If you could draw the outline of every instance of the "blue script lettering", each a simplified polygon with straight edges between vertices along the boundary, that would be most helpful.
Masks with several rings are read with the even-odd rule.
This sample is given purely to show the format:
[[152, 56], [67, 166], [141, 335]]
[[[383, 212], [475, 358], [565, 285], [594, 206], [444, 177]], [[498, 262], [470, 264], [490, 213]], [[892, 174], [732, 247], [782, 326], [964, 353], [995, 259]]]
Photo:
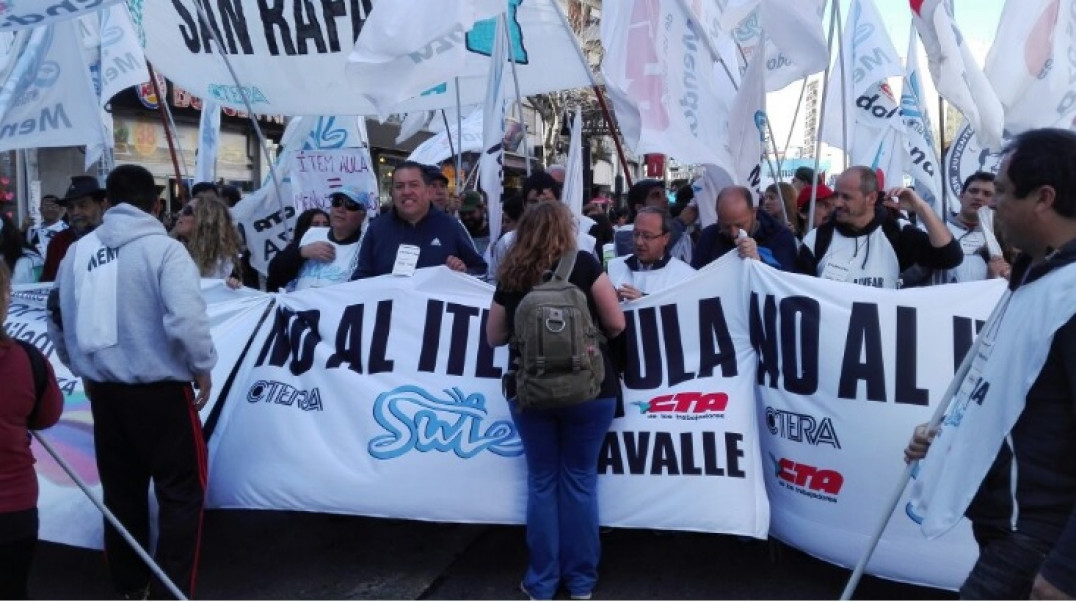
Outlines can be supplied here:
[[458, 388], [444, 391], [451, 397], [446, 400], [436, 398], [419, 386], [405, 385], [379, 395], [374, 404], [373, 415], [376, 422], [390, 434], [373, 437], [368, 446], [369, 454], [378, 459], [390, 459], [399, 457], [412, 450], [423, 452], [433, 451], [450, 452], [463, 459], [469, 459], [486, 450], [497, 455], [508, 457], [518, 456], [523, 453], [522, 443], [511, 421], [493, 421], [483, 432], [482, 427], [488, 417], [483, 394], [464, 395]]

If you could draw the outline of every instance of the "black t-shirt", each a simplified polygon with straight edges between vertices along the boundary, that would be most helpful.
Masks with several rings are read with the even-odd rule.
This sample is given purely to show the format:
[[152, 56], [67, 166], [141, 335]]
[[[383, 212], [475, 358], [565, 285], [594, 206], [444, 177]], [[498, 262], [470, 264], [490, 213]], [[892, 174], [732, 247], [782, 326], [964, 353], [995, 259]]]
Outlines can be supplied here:
[[[603, 273], [602, 266], [593, 255], [585, 251], [577, 251], [575, 264], [568, 280], [584, 292], [592, 320], [600, 330], [601, 324], [591, 289], [594, 283]], [[525, 291], [507, 291], [499, 284], [492, 299], [505, 308], [509, 335], [513, 334], [515, 313], [518, 306], [529, 289]], [[598, 398], [617, 397], [619, 386], [619, 379], [613, 367], [607, 345], [601, 346], [605, 367], [605, 377]], [[510, 349], [510, 366], [515, 366], [518, 355], [515, 349]], [[555, 269], [555, 265], [548, 269]]]

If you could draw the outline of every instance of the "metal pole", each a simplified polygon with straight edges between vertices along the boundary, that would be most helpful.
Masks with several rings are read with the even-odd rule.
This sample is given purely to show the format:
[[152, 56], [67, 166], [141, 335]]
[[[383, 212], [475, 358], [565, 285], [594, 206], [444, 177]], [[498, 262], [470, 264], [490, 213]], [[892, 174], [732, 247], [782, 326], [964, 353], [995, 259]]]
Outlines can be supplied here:
[[[814, 217], [817, 199], [818, 172], [821, 158], [821, 134], [823, 130], [825, 113], [825, 107], [829, 92], [829, 79], [831, 64], [828, 60], [822, 81], [822, 93], [819, 110], [818, 126], [816, 130], [814, 170], [813, 170], [815, 182], [811, 183], [811, 191], [808, 215], [808, 226], [805, 233], [814, 228]], [[838, 8], [839, 2], [834, 1], [831, 7], [831, 17], [827, 40], [827, 47], [830, 51], [832, 57], [832, 48], [837, 22], [839, 18]]]
[[[462, 171], [462, 155], [463, 151], [462, 134], [462, 118], [461, 95], [459, 87], [459, 79], [457, 76], [455, 79], [456, 102], [457, 118], [457, 139], [460, 152], [456, 154], [456, 192], [457, 196], [462, 192], [460, 188], [460, 174]], [[451, 138], [450, 130], [447, 135]]]
[[[919, 461], [908, 464], [897, 484], [863, 555], [857, 564], [841, 596], [841, 600], [849, 600], [853, 594], [872, 555]], [[981, 335], [976, 337], [940, 401], [928, 425], [928, 432], [937, 428], [954, 397], [969, 371], [981, 345], [983, 337]], [[987, 322], [987, 327], [1000, 319], [1000, 309], [1011, 295], [1011, 291], [1006, 291], [994, 308]]]
[[[845, 155], [845, 167], [848, 167], [850, 151], [848, 143], [848, 115], [845, 109], [848, 106], [846, 85], [849, 74], [848, 69], [844, 59], [844, 50], [842, 30], [839, 26], [836, 31], [838, 54], [841, 67], [841, 91], [842, 109], [841, 113], [842, 117], [842, 149]], [[835, 19], [839, 21], [841, 17], [839, 2], [834, 2], [834, 13]]]
[[[177, 183], [178, 196], [181, 206], [186, 199], [185, 191], [170, 127], [164, 108], [165, 99], [163, 94], [158, 85], [155, 71], [149, 61], [146, 62], [151, 84], [158, 101], [158, 110], [161, 116], [162, 124], [164, 129]], [[169, 202], [168, 212], [171, 213], [171, 198]]]
[[517, 114], [524, 133], [523, 139], [524, 155], [526, 163], [526, 173], [529, 177], [532, 171], [531, 158], [528, 142], [528, 133], [526, 123], [523, 117], [523, 99], [521, 95], [517, 70], [517, 64], [515, 60], [511, 34], [509, 32], [506, 14], [502, 13], [501, 17], [506, 41], [508, 54], [511, 64], [511, 68], [517, 100]]
[[[446, 111], [442, 109], [441, 111], [445, 128], [446, 137], [450, 147], [450, 151], [453, 156], [457, 155], [452, 139]], [[461, 191], [460, 173], [457, 169], [456, 176], [456, 191], [458, 195]], [[462, 154], [462, 147], [460, 151]]]
[[90, 500], [104, 516], [107, 521], [111, 524], [144, 562], [151, 571], [178, 600], [188, 600], [175, 584], [132, 536], [113, 513], [93, 494], [85, 483], [71, 468], [38, 431], [29, 431], [56, 461], [77, 486], [85, 493]]
[[272, 178], [277, 195], [281, 219], [285, 227], [285, 231], [290, 233], [291, 229], [288, 225], [288, 219], [285, 209], [283, 196], [280, 189], [280, 182], [275, 168], [274, 161], [271, 161], [267, 141], [258, 121], [248, 95], [244, 92], [245, 88], [241, 83], [230, 61], [224, 51], [224, 46], [215, 28], [210, 22], [201, 3], [196, 0], [194, 4], [204, 27], [208, 30], [217, 46], [218, 53], [224, 62], [235, 84], [240, 91], [245, 106], [254, 129], [257, 135]]
[[801, 89], [792, 120], [788, 136], [786, 140], [786, 144], [784, 145], [783, 154], [787, 154], [788, 149], [790, 145], [794, 127], [794, 125], [798, 117], [809, 78], [805, 77]]

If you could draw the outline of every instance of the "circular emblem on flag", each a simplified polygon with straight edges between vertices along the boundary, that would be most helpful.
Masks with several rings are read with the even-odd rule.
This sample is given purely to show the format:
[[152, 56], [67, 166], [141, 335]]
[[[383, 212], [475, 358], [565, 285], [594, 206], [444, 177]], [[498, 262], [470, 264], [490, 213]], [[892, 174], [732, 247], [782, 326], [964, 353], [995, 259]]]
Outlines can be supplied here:
[[958, 131], [947, 152], [945, 163], [946, 168], [945, 185], [948, 189], [949, 210], [959, 212], [959, 198], [965, 180], [974, 173], [982, 171], [998, 174], [1002, 157], [1002, 150], [1012, 137], [1005, 131], [1002, 147], [994, 149], [983, 148], [969, 124], [965, 123]]

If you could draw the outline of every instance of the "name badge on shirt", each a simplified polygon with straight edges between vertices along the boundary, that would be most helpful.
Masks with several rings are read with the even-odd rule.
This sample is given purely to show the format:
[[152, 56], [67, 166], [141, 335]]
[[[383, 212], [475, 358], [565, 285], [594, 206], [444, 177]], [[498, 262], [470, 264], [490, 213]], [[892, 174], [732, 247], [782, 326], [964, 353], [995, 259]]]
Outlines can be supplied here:
[[400, 245], [398, 249], [392, 274], [398, 276], [413, 276], [416, 270], [420, 252], [420, 247], [413, 245]]
[[820, 276], [821, 278], [843, 282], [847, 282], [850, 276], [850, 270], [848, 266], [839, 264], [839, 263], [830, 262], [826, 264]]

